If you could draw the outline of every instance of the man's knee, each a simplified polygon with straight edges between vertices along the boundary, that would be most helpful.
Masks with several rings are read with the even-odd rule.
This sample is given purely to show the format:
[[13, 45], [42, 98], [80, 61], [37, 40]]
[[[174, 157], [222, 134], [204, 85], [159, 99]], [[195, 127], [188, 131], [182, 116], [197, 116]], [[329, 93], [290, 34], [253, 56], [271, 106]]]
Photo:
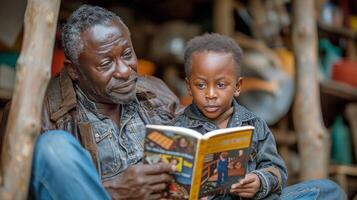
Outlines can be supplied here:
[[72, 143], [75, 138], [69, 133], [65, 131], [61, 130], [50, 130], [52, 131], [48, 131], [40, 135], [37, 140], [36, 148], [47, 149], [52, 147], [56, 147], [56, 145], [61, 144], [61, 145], [66, 144]]
[[71, 160], [75, 159], [76, 151], [80, 145], [76, 139], [70, 134], [64, 131], [58, 130], [49, 131], [39, 136], [35, 147], [34, 158], [34, 162], [41, 162], [42, 164], [46, 163], [46, 165], [55, 165], [60, 164], [62, 165], [67, 163], [67, 164], [71, 162]]

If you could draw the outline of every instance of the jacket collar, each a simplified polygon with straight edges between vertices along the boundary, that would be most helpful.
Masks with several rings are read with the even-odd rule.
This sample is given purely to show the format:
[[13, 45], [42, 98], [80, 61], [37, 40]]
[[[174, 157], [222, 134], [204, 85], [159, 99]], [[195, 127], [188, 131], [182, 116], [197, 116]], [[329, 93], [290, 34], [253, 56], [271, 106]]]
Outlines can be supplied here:
[[[51, 120], [56, 121], [62, 117], [76, 107], [77, 103], [77, 100], [75, 90], [74, 90], [72, 81], [69, 76], [65, 68], [61, 71], [61, 72], [59, 76], [52, 79], [50, 84], [56, 85], [55, 90], [51, 89], [46, 92], [52, 93], [54, 94], [48, 94], [49, 98], [55, 98], [53, 99], [49, 99], [49, 101], [54, 101], [48, 103], [52, 104], [51, 103], [60, 101], [59, 106], [55, 106], [55, 108], [50, 108], [50, 116]], [[57, 90], [57, 89], [59, 88], [60, 89], [59, 94]]]
[[[197, 106], [193, 103], [187, 107], [184, 112], [184, 115], [188, 117], [189, 123], [185, 123], [190, 127], [187, 128], [194, 128], [204, 125], [208, 129], [208, 131], [212, 130], [217, 129], [217, 126], [205, 117], [199, 110]], [[234, 99], [233, 102], [234, 111], [231, 118], [228, 123], [228, 127], [233, 127], [240, 126], [245, 122], [249, 121], [255, 118], [256, 116], [251, 112], [242, 106]]]
[[[51, 111], [50, 116], [51, 120], [57, 121], [60, 118], [71, 111], [71, 110], [75, 109], [78, 104], [79, 98], [78, 100], [77, 95], [80, 95], [81, 102], [83, 100], [89, 103], [83, 103], [88, 106], [87, 108], [92, 111], [96, 110], [94, 102], [90, 101], [80, 89], [77, 93], [73, 82], [70, 78], [65, 68], [61, 71], [60, 76], [55, 78], [51, 81], [58, 81], [60, 90], [60, 95], [55, 95], [59, 98], [61, 98], [61, 102], [59, 108], [55, 110]], [[126, 111], [130, 111], [135, 112], [136, 109], [132, 109], [138, 106], [138, 102], [142, 100], [148, 100], [154, 98], [156, 98], [156, 94], [152, 92], [147, 88], [150, 87], [145, 85], [145, 81], [142, 80], [143, 78], [139, 76], [137, 84], [136, 99], [128, 104]]]

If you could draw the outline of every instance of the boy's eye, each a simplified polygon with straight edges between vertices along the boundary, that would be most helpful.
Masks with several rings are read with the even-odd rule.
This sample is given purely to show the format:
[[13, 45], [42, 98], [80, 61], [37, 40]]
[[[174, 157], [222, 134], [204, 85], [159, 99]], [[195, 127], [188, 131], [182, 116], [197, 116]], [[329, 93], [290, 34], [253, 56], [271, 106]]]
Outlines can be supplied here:
[[207, 86], [203, 83], [197, 83], [196, 86], [198, 89], [203, 89]]
[[226, 84], [225, 86], [225, 83], [218, 83], [217, 86], [217, 88], [221, 89], [225, 88]]

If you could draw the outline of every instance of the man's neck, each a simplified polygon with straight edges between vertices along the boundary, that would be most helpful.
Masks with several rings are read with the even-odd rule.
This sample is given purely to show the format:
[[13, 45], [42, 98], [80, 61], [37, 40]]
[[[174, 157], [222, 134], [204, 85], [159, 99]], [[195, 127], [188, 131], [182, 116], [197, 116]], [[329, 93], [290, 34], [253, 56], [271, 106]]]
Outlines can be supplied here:
[[97, 110], [97, 112], [110, 118], [114, 121], [115, 121], [118, 126], [119, 126], [120, 122], [120, 116], [121, 106], [118, 104], [113, 104], [99, 103], [95, 102]]

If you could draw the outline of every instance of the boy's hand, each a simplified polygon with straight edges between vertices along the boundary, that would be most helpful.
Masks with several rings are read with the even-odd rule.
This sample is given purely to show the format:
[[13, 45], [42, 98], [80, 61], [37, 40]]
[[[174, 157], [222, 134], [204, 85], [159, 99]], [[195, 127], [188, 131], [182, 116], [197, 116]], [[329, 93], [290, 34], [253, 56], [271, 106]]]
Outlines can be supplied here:
[[111, 180], [103, 182], [103, 185], [109, 193], [113, 199], [160, 199], [165, 196], [164, 192], [167, 188], [168, 184], [173, 178], [168, 174], [175, 171], [175, 167], [169, 164], [162, 163], [152, 165], [138, 164], [130, 167], [125, 171], [115, 178]]
[[254, 173], [250, 173], [246, 175], [244, 179], [242, 179], [237, 183], [232, 185], [231, 188], [230, 192], [241, 197], [248, 198], [253, 198], [260, 188], [260, 181], [259, 177], [255, 174]]

